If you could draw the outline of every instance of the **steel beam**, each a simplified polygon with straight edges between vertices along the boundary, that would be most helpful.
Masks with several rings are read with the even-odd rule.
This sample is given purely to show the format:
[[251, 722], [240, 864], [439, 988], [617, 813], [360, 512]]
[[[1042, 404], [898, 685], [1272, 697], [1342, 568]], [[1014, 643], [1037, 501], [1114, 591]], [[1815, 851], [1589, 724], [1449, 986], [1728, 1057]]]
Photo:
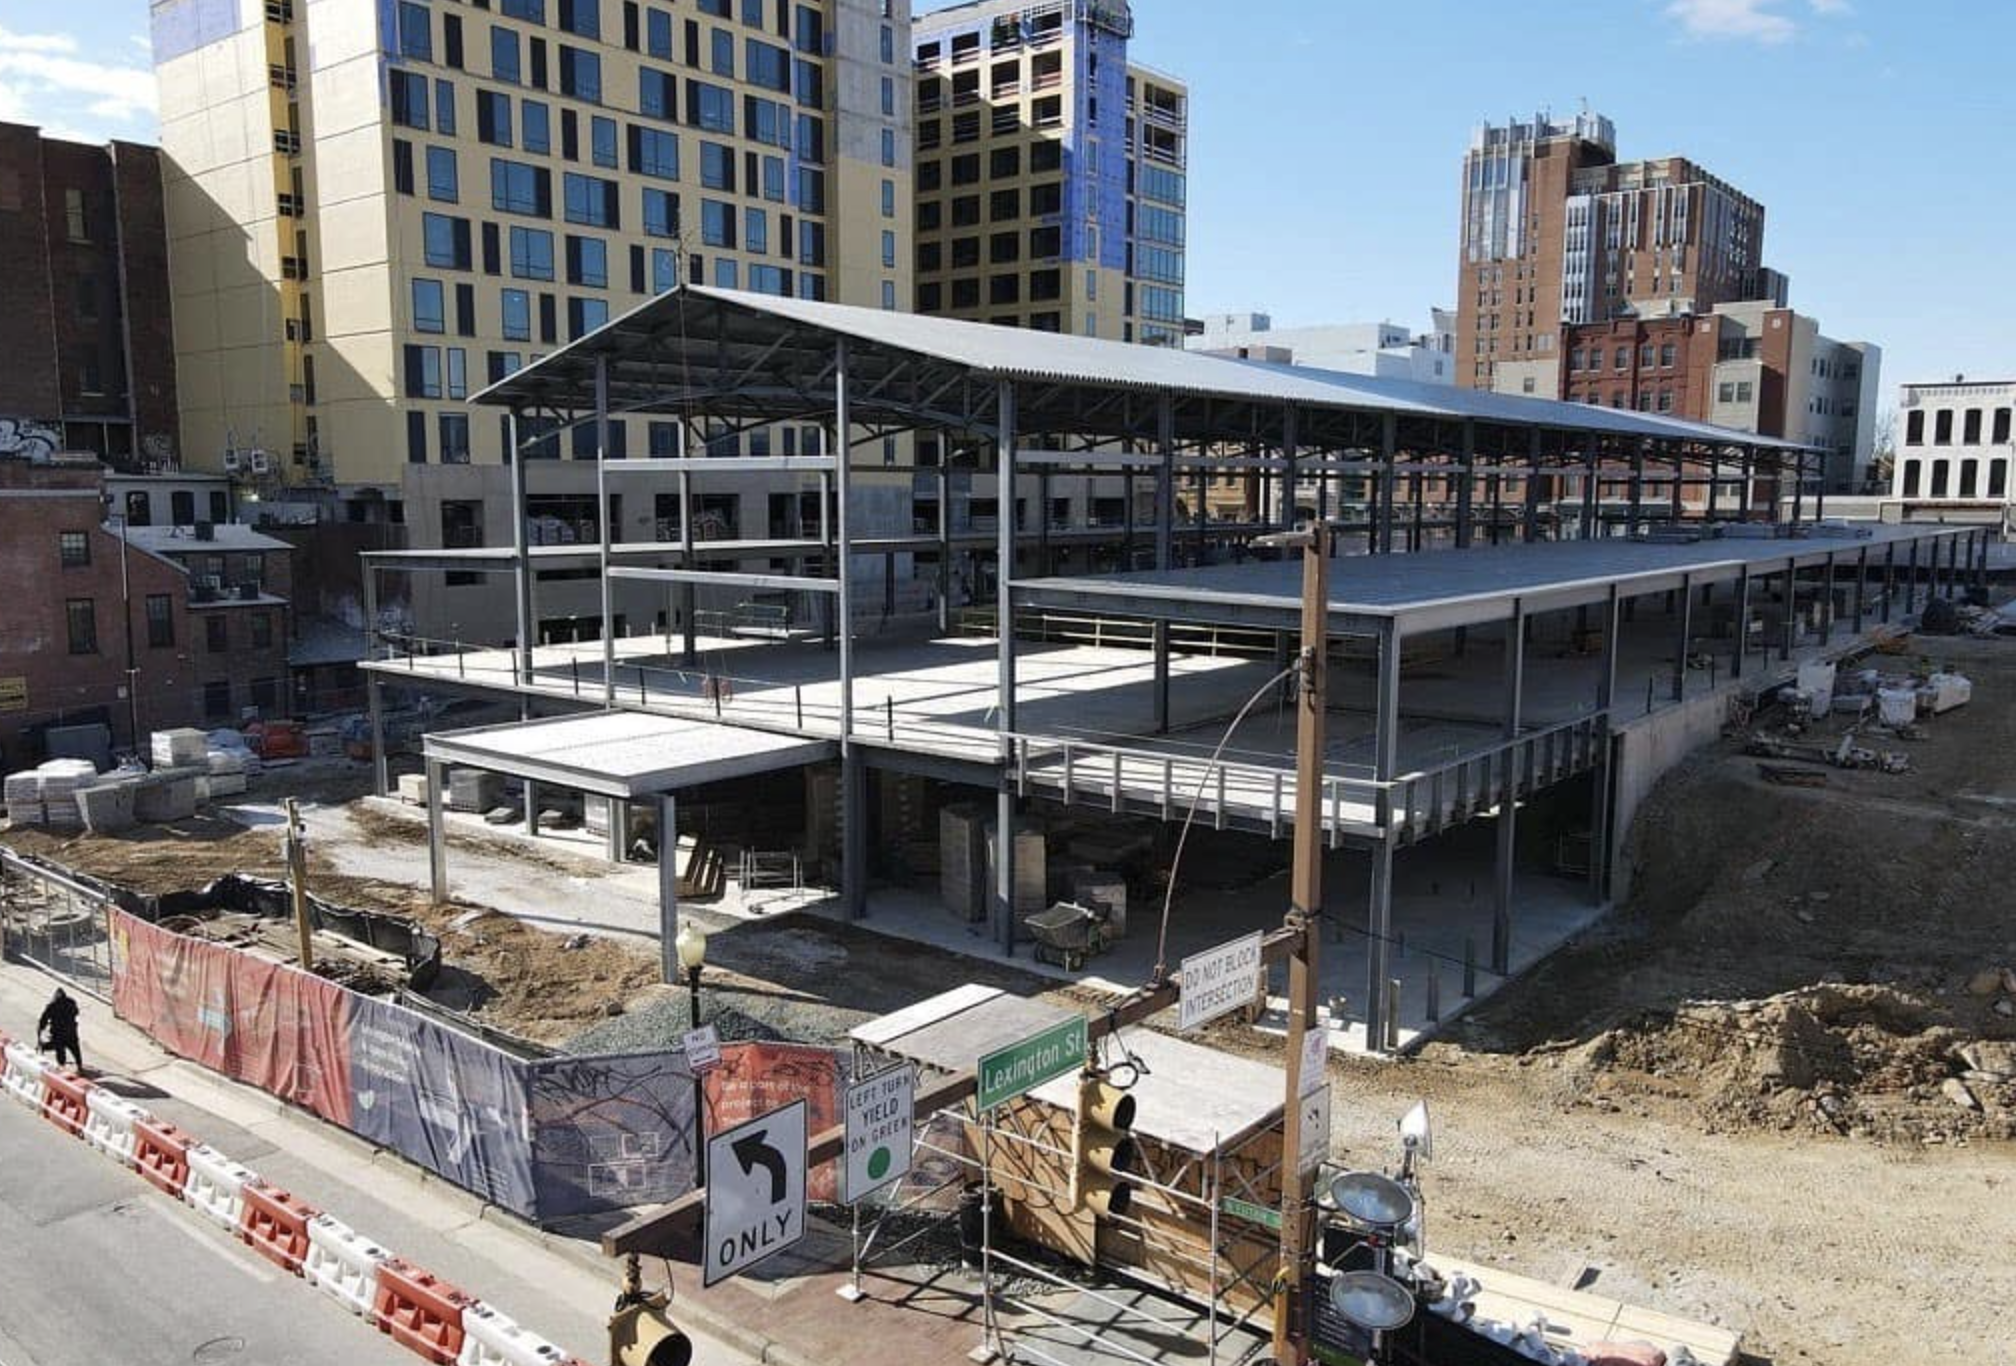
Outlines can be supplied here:
[[442, 761], [430, 758], [425, 760], [430, 882], [432, 901], [444, 904], [450, 898], [447, 866], [447, 847], [444, 812], [446, 765]]
[[[997, 458], [1001, 491], [997, 502], [998, 564], [997, 581], [997, 745], [1004, 772], [997, 798], [997, 837], [994, 916], [996, 940], [1005, 954], [1013, 955], [1016, 941], [1015, 896], [1013, 844], [1015, 793], [1007, 778], [1012, 761], [1016, 717], [1014, 623], [1011, 579], [1014, 572], [1015, 520], [1013, 502], [1016, 430], [1016, 388], [1011, 381], [1001, 380], [997, 388]], [[1169, 544], [1167, 511], [1158, 523], [1158, 553], [1165, 553]], [[1166, 490], [1169, 465], [1165, 462], [1160, 477]], [[1162, 400], [1166, 419], [1170, 399], [1165, 395]]]
[[[681, 976], [676, 949], [678, 922], [678, 874], [677, 805], [675, 793], [666, 792], [658, 797], [658, 840], [659, 928], [661, 980], [667, 983], [677, 982]], [[529, 796], [532, 786], [528, 781], [527, 790]]]
[[1397, 775], [1400, 635], [1390, 622], [1379, 638], [1375, 692], [1374, 777], [1378, 787], [1376, 821], [1382, 836], [1371, 852], [1368, 918], [1368, 975], [1366, 996], [1367, 1046], [1372, 1051], [1385, 1051], [1386, 994], [1390, 959], [1393, 860], [1396, 834], [1390, 784]]
[[595, 365], [596, 494], [597, 500], [598, 550], [604, 707], [613, 710], [616, 700], [616, 668], [613, 582], [610, 576], [610, 548], [613, 542], [607, 481], [609, 442], [608, 360], [606, 355], [597, 355]]

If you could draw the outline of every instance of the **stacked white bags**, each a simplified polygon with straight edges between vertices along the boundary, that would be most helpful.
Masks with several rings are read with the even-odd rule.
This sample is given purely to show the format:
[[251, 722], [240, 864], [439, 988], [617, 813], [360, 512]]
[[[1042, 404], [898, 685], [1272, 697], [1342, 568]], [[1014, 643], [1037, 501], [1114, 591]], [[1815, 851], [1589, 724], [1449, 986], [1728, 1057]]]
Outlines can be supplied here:
[[40, 765], [37, 771], [42, 777], [42, 799], [46, 822], [53, 827], [70, 829], [81, 828], [83, 822], [76, 795], [79, 788], [93, 784], [97, 777], [96, 767], [91, 761], [80, 759], [52, 759]]
[[150, 757], [154, 768], [202, 767], [205, 763], [208, 746], [204, 733], [192, 727], [153, 731], [150, 736]]
[[43, 776], [36, 770], [26, 770], [7, 775], [0, 789], [0, 800], [4, 800], [8, 820], [15, 825], [41, 824], [45, 818], [42, 792]]

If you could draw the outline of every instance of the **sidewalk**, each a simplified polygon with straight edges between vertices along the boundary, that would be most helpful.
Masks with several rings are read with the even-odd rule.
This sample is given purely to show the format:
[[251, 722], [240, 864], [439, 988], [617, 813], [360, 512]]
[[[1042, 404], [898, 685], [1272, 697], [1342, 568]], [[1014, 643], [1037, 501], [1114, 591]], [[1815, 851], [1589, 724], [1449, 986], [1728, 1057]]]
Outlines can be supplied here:
[[[79, 995], [84, 1059], [98, 1081], [510, 1316], [586, 1361], [600, 1363], [606, 1356], [604, 1317], [616, 1291], [621, 1265], [599, 1253], [599, 1226], [568, 1232], [544, 1231], [278, 1100], [177, 1059], [114, 1017], [108, 1004]], [[955, 1268], [907, 1265], [863, 1275], [864, 1300], [850, 1304], [837, 1293], [850, 1281], [850, 1231], [812, 1218], [806, 1240], [739, 1279], [703, 1291], [697, 1265], [646, 1261], [646, 1282], [657, 1283], [669, 1271], [675, 1288], [670, 1315], [694, 1340], [696, 1362], [706, 1366], [919, 1366], [960, 1361], [982, 1341], [976, 1278]], [[27, 1038], [57, 980], [21, 963], [0, 962], [0, 1031]]]

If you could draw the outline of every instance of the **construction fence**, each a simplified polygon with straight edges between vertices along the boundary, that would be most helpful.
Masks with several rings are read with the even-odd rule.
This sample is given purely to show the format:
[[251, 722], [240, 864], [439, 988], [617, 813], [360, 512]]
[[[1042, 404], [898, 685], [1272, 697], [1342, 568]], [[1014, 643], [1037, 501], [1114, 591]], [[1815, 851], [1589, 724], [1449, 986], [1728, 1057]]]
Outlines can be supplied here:
[[[290, 965], [165, 928], [116, 904], [113, 889], [43, 863], [14, 860], [0, 889], [11, 906], [30, 898], [60, 906], [61, 939], [23, 933], [15, 919], [5, 948], [110, 1000], [116, 1014], [180, 1057], [288, 1101], [529, 1220], [543, 1223], [669, 1201], [695, 1186], [696, 1099], [693, 1074], [675, 1040], [660, 1052], [525, 1058], [409, 1008], [361, 993]], [[815, 1118], [831, 1122], [843, 1076], [842, 1058], [832, 1049], [776, 1043], [724, 1043], [721, 1063], [702, 1079], [707, 1128], [719, 1131], [791, 1100], [806, 1099]], [[832, 1198], [833, 1173], [813, 1173], [812, 1197]]]

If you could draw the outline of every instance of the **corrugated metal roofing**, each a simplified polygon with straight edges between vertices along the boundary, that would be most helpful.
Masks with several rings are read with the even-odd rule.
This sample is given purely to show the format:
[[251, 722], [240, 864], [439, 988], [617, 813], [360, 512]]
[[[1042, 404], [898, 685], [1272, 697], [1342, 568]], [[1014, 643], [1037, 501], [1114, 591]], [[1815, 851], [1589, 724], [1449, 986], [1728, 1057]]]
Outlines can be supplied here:
[[715, 335], [686, 316], [698, 304], [704, 314], [773, 320], [970, 370], [992, 378], [1111, 389], [1115, 387], [1454, 421], [1472, 418], [1493, 423], [1797, 450], [1800, 443], [1637, 412], [1211, 356], [1202, 353], [893, 311], [698, 286], [681, 286], [644, 303], [592, 333], [475, 395], [471, 402], [500, 405], [552, 402], [564, 392], [582, 407], [592, 388], [596, 357], [626, 358], [648, 347], [658, 359], [670, 328], [691, 336], [685, 366], [709, 365]]

